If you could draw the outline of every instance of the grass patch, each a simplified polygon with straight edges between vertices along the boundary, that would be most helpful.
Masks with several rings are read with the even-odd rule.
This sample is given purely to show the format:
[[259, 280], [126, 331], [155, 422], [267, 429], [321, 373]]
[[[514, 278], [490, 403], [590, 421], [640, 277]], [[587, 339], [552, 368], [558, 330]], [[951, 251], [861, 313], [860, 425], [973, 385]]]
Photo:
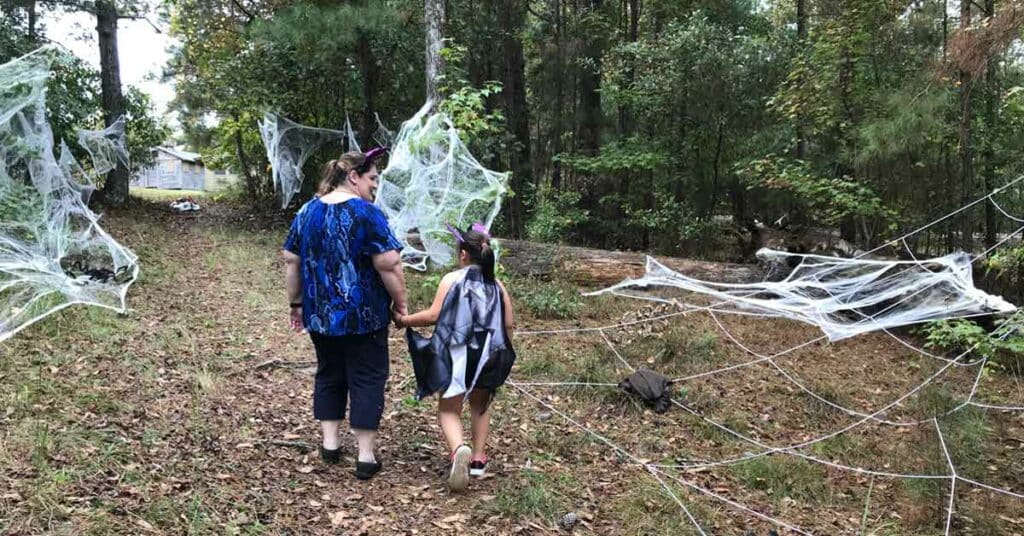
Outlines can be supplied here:
[[697, 332], [685, 326], [677, 324], [664, 332], [658, 340], [659, 346], [655, 358], [664, 363], [701, 364], [708, 364], [716, 361], [716, 354], [720, 352], [718, 336], [711, 331], [701, 331]]
[[810, 418], [817, 422], [827, 421], [836, 416], [846, 415], [843, 411], [829, 404], [829, 403], [842, 407], [850, 407], [852, 404], [846, 396], [836, 390], [831, 386], [820, 386], [813, 389], [814, 394], [818, 397], [812, 396], [809, 392], [801, 391]]
[[576, 287], [567, 282], [551, 281], [527, 277], [515, 277], [509, 279], [506, 283], [507, 288], [514, 301], [524, 313], [535, 319], [566, 319], [577, 318], [583, 306], [583, 298]]
[[[659, 483], [651, 477], [647, 475], [635, 478], [628, 490], [612, 499], [611, 513], [622, 521], [622, 525], [628, 529], [624, 534], [648, 535], [658, 534], [685, 535], [695, 535], [699, 533], [679, 506]], [[687, 508], [702, 525], [707, 530], [716, 516], [713, 511], [701, 504], [686, 500], [687, 495], [684, 489], [669, 479], [665, 479], [667, 485], [677, 497], [684, 501]]]
[[569, 502], [560, 492], [565, 489], [576, 489], [580, 483], [568, 475], [552, 475], [531, 470], [522, 471], [520, 479], [510, 480], [498, 491], [493, 507], [495, 512], [512, 519], [541, 519], [547, 522], [554, 522], [556, 518], [564, 513]]
[[922, 420], [944, 414], [954, 409], [960, 404], [960, 400], [953, 395], [945, 385], [928, 385], [918, 392], [909, 405], [910, 413], [916, 418]]
[[135, 187], [130, 187], [130, 196], [149, 201], [173, 201], [183, 197], [191, 197], [194, 199], [206, 197], [207, 193], [201, 190], [178, 190]]
[[731, 473], [747, 488], [764, 491], [776, 502], [784, 497], [815, 504], [822, 504], [824, 498], [830, 493], [826, 484], [825, 475], [820, 466], [799, 458], [772, 456], [762, 456], [730, 466]]
[[652, 368], [671, 377], [676, 377], [705, 372], [714, 368], [720, 363], [725, 354], [720, 347], [720, 341], [715, 333], [701, 329], [696, 329], [686, 324], [674, 323], [663, 331], [640, 337], [627, 343], [617, 343], [617, 347], [627, 361], [637, 366], [641, 365]]
[[993, 434], [989, 414], [983, 409], [969, 405], [939, 420], [945, 442], [959, 474], [984, 480], [988, 474], [986, 467], [984, 452]]

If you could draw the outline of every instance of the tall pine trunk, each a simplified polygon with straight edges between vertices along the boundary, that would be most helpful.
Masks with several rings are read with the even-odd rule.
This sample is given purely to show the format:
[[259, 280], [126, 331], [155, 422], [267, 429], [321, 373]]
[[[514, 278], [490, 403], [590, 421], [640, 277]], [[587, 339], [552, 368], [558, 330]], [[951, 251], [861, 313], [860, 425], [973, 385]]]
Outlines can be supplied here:
[[[124, 115], [125, 107], [120, 78], [117, 36], [117, 26], [118, 14], [115, 4], [110, 0], [101, 0], [96, 3], [97, 30], [100, 55], [101, 89], [103, 115], [106, 126], [110, 126], [120, 117]], [[128, 199], [129, 187], [129, 169], [119, 160], [115, 169], [108, 173], [102, 192], [102, 198], [106, 204], [114, 206], [123, 206]]]
[[358, 41], [357, 52], [357, 60], [360, 66], [362, 82], [362, 95], [364, 105], [360, 144], [364, 147], [372, 143], [373, 135], [376, 130], [375, 126], [375, 96], [378, 90], [379, 70], [376, 66], [376, 61], [370, 46], [368, 36], [363, 35]]
[[[804, 107], [802, 103], [797, 111], [796, 124], [797, 143], [795, 154], [796, 158], [802, 160], [806, 157], [807, 151], [807, 144]], [[799, 54], [803, 55], [807, 39], [807, 19], [806, 0], [796, 0], [797, 22], [797, 37], [799, 50]]]
[[504, 58], [503, 81], [503, 107], [508, 129], [513, 141], [509, 150], [509, 162], [512, 173], [511, 188], [515, 195], [511, 197], [508, 217], [512, 233], [516, 236], [522, 236], [525, 227], [526, 213], [524, 197], [532, 178], [529, 114], [526, 99], [525, 74], [525, 62], [523, 48], [519, 35], [525, 21], [525, 0], [501, 0], [502, 54]]
[[[973, 110], [971, 94], [973, 86], [972, 74], [961, 68], [959, 74], [960, 91], [959, 96], [960, 111], [959, 138], [959, 152], [961, 167], [961, 186], [960, 190], [961, 206], [967, 204], [972, 194], [975, 177], [974, 163]], [[961, 222], [961, 247], [966, 251], [970, 251], [973, 247], [972, 233], [973, 229], [970, 211], [964, 213]], [[959, 27], [962, 33], [968, 31], [971, 23], [971, 2], [967, 0], [961, 0]]]
[[[604, 52], [603, 48], [604, 38], [597, 32], [590, 32], [584, 45], [583, 57], [588, 61], [580, 76], [580, 87], [579, 116], [578, 120], [579, 132], [578, 149], [583, 153], [590, 156], [596, 155], [600, 145], [602, 125], [602, 117], [600, 87], [601, 75], [601, 61]], [[602, 0], [589, 0], [588, 15], [595, 17], [600, 8]]]
[[439, 90], [439, 78], [443, 71], [443, 61], [440, 53], [443, 47], [443, 32], [445, 20], [445, 9], [444, 0], [424, 0], [424, 20], [426, 32], [425, 40], [426, 60], [426, 96], [433, 104], [435, 108], [440, 104], [442, 97]]
[[[994, 150], [994, 140], [999, 121], [997, 106], [999, 87], [996, 70], [996, 55], [990, 55], [987, 60], [987, 67], [985, 91], [985, 137], [982, 154], [983, 164], [982, 171], [985, 193], [991, 193], [995, 187], [996, 177], [996, 166]], [[992, 247], [996, 242], [996, 223], [995, 208], [992, 203], [985, 203], [985, 223], [984, 242], [986, 247]], [[991, 20], [995, 13], [995, 0], [987, 0], [985, 6], [985, 16]]]

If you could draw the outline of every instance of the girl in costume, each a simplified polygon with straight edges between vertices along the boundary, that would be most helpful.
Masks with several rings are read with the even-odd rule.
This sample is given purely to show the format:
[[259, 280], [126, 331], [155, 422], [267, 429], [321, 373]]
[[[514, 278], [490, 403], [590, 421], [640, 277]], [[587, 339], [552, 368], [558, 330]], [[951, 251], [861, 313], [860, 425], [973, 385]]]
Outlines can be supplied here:
[[[485, 447], [490, 421], [489, 406], [497, 390], [507, 379], [515, 359], [510, 337], [514, 328], [514, 314], [512, 304], [504, 285], [494, 277], [495, 259], [488, 231], [478, 222], [463, 232], [448, 226], [458, 244], [459, 269], [444, 276], [430, 308], [411, 315], [396, 315], [396, 325], [409, 328], [435, 325], [433, 336], [427, 338], [408, 328], [406, 336], [417, 381], [417, 395], [420, 399], [435, 393], [439, 393], [438, 420], [451, 453], [448, 486], [454, 492], [467, 488], [470, 476], [481, 477], [485, 474], [487, 459]], [[467, 397], [470, 409], [472, 447], [465, 444], [461, 414]]]

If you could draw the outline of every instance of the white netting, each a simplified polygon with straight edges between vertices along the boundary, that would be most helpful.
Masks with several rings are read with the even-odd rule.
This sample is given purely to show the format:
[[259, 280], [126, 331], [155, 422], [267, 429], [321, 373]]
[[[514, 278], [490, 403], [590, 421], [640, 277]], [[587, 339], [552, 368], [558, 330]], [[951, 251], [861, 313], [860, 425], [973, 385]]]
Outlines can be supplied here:
[[[452, 242], [444, 223], [464, 227], [478, 220], [489, 228], [499, 211], [509, 175], [485, 169], [472, 155], [459, 137], [457, 129], [443, 113], [430, 114], [432, 106], [428, 103], [394, 135], [377, 118], [377, 128], [372, 137], [376, 144], [392, 146], [387, 168], [382, 170], [376, 203], [385, 213], [394, 232], [403, 243], [403, 260], [408, 266], [421, 270], [426, 269], [428, 260], [444, 266], [452, 261]], [[342, 131], [305, 126], [273, 114], [267, 114], [259, 126], [272, 168], [273, 180], [285, 208], [301, 189], [303, 178], [303, 166], [312, 155], [321, 149], [333, 151], [332, 158], [346, 150], [359, 150], [358, 139], [347, 118]]]
[[[688, 279], [649, 258], [645, 276], [596, 292], [657, 301], [665, 313], [605, 326], [517, 332], [522, 337], [598, 334], [617, 373], [620, 364], [634, 372], [631, 360], [652, 355], [650, 346], [630, 352], [624, 345], [658, 338], [676, 328], [668, 324], [690, 315], [707, 315], [729, 345], [750, 357], [738, 362], [727, 358], [709, 367], [700, 365], [708, 357], [648, 359], [636, 364], [691, 368], [669, 380], [675, 386], [670, 403], [683, 415], [668, 442], [645, 437], [636, 441], [627, 433], [613, 440], [614, 425], [603, 422], [599, 433], [583, 418], [555, 406], [560, 396], [534, 394], [536, 389], [622, 388], [610, 376], [508, 382], [512, 388], [570, 423], [628, 461], [644, 468], [680, 508], [683, 517], [699, 535], [724, 528], [710, 519], [699, 519], [683, 500], [701, 497], [739, 514], [740, 533], [762, 533], [750, 528], [758, 521], [798, 534], [876, 533], [864, 520], [879, 510], [899, 520], [900, 505], [890, 496], [873, 503], [854, 504], [854, 512], [863, 516], [843, 524], [843, 505], [830, 501], [804, 508], [804, 523], [822, 526], [819, 532], [782, 519], [800, 514], [786, 505], [788, 497], [772, 507], [759, 500], [759, 483], [746, 490], [757, 504], [743, 505], [731, 487], [744, 467], [799, 467], [762, 461], [770, 457], [829, 470], [819, 475], [829, 494], [851, 492], [841, 482], [867, 483], [867, 496], [895, 482], [905, 489], [934, 489], [942, 508], [926, 523], [947, 536], [956, 533], [1007, 533], [1022, 505], [1007, 502], [1022, 500], [1018, 467], [988, 453], [1017, 447], [1012, 435], [1000, 433], [985, 444], [978, 437], [965, 441], [989, 415], [1001, 414], [996, 429], [1019, 420], [1024, 406], [1003, 403], [1013, 386], [1001, 386], [985, 373], [997, 355], [980, 347], [1021, 334], [1022, 312], [1002, 299], [974, 288], [971, 266], [1008, 242], [1020, 245], [1024, 219], [1010, 214], [994, 198], [1024, 181], [1024, 176], [969, 204], [852, 260], [765, 250], [758, 254], [771, 266], [787, 272], [781, 280], [747, 284], [725, 284]], [[1017, 227], [977, 255], [957, 253], [933, 259], [918, 259], [906, 240], [987, 201]], [[1000, 313], [993, 330], [948, 357], [930, 352], [888, 330], [895, 325]], [[901, 243], [913, 261], [884, 261], [863, 259], [872, 252]], [[792, 338], [800, 329], [760, 317], [798, 320], [819, 327], [826, 335]], [[877, 330], [860, 354], [846, 354], [856, 342], [827, 342]], [[971, 519], [991, 508], [1007, 526], [994, 528]], [[742, 339], [786, 341], [780, 350], [765, 351]], [[771, 407], [743, 398], [752, 394], [776, 395]], [[822, 366], [855, 359], [841, 371], [823, 370]], [[687, 437], [686, 448], [671, 445], [676, 437]], [[689, 451], [721, 449], [721, 453], [691, 455]], [[896, 522], [879, 525], [900, 532], [903, 527]], [[666, 425], [665, 419], [655, 419], [651, 432]], [[730, 314], [738, 318], [731, 327], [721, 319]], [[839, 512], [821, 512], [817, 507], [840, 508]], [[877, 352], [888, 342], [890, 354]], [[796, 427], [779, 433], [783, 423]], [[679, 338], [661, 340], [681, 345]], [[789, 480], [775, 478], [784, 487]]]
[[63, 143], [59, 161], [54, 155], [54, 140], [46, 117], [45, 94], [51, 65], [60, 54], [51, 48], [44, 48], [0, 66], [0, 340], [6, 339], [20, 330], [54, 312], [75, 303], [89, 304], [124, 311], [126, 290], [139, 274], [136, 256], [107, 235], [97, 224], [98, 217], [87, 208], [85, 200], [93, 184]]
[[272, 177], [275, 189], [280, 195], [282, 208], [286, 208], [294, 196], [301, 191], [303, 180], [303, 166], [310, 157], [320, 149], [329, 147], [335, 150], [334, 158], [339, 154], [348, 150], [360, 150], [355, 135], [347, 118], [343, 131], [306, 126], [268, 112], [259, 126], [261, 135], [272, 170]]
[[764, 315], [794, 319], [818, 326], [833, 341], [872, 331], [934, 320], [957, 318], [981, 314], [1014, 311], [1015, 307], [1001, 298], [986, 293], [973, 286], [972, 260], [966, 253], [960, 252], [937, 258], [915, 261], [891, 261], [843, 258], [790, 253], [762, 248], [757, 255], [773, 267], [794, 267], [783, 280], [741, 284], [732, 284], [701, 281], [675, 272], [652, 258], [647, 258], [645, 275], [639, 279], [631, 279], [591, 294], [613, 293], [655, 301], [672, 301], [654, 294], [635, 291], [655, 287], [669, 287], [711, 296], [742, 309]]
[[445, 227], [445, 222], [463, 228], [477, 220], [489, 228], [499, 211], [506, 189], [508, 174], [488, 170], [472, 156], [448, 117], [441, 113], [430, 113], [432, 107], [429, 102], [414, 116], [403, 124], [396, 138], [387, 168], [382, 174], [375, 202], [385, 213], [394, 232], [403, 242], [402, 258], [408, 266], [421, 270], [426, 269], [428, 260], [440, 265], [448, 265], [452, 260], [452, 240]]
[[394, 141], [394, 133], [386, 127], [380, 119], [379, 115], [375, 114], [375, 118], [377, 125], [377, 127], [372, 137], [377, 146], [383, 147], [385, 146], [390, 147]]
[[96, 130], [89, 130], [81, 129], [77, 131], [78, 144], [90, 154], [92, 160], [94, 172], [98, 174], [104, 174], [114, 169], [119, 161], [126, 167], [130, 167], [129, 156], [126, 140], [125, 120], [122, 115], [112, 124], [104, 129]]

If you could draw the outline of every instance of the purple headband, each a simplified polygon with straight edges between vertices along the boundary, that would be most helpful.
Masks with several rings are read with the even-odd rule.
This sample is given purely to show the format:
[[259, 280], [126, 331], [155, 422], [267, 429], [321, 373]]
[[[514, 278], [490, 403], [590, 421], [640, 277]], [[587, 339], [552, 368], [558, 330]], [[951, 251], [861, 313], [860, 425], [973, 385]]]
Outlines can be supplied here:
[[387, 146], [374, 148], [365, 153], [365, 163], [371, 162], [380, 155], [388, 152], [389, 148]]
[[454, 227], [448, 223], [445, 223], [445, 226], [449, 232], [453, 235], [457, 242], [464, 243], [464, 240], [461, 233]]
[[[491, 239], [489, 232], [485, 226], [479, 221], [472, 224], [470, 228], [472, 230], [482, 234], [489, 240]], [[444, 223], [447, 229], [459, 243], [464, 243], [465, 241], [460, 231], [449, 223]]]
[[361, 174], [368, 171], [374, 160], [389, 151], [389, 147], [383, 146], [385, 147], [377, 147], [370, 150], [364, 154], [364, 163], [357, 167], [357, 172]]

